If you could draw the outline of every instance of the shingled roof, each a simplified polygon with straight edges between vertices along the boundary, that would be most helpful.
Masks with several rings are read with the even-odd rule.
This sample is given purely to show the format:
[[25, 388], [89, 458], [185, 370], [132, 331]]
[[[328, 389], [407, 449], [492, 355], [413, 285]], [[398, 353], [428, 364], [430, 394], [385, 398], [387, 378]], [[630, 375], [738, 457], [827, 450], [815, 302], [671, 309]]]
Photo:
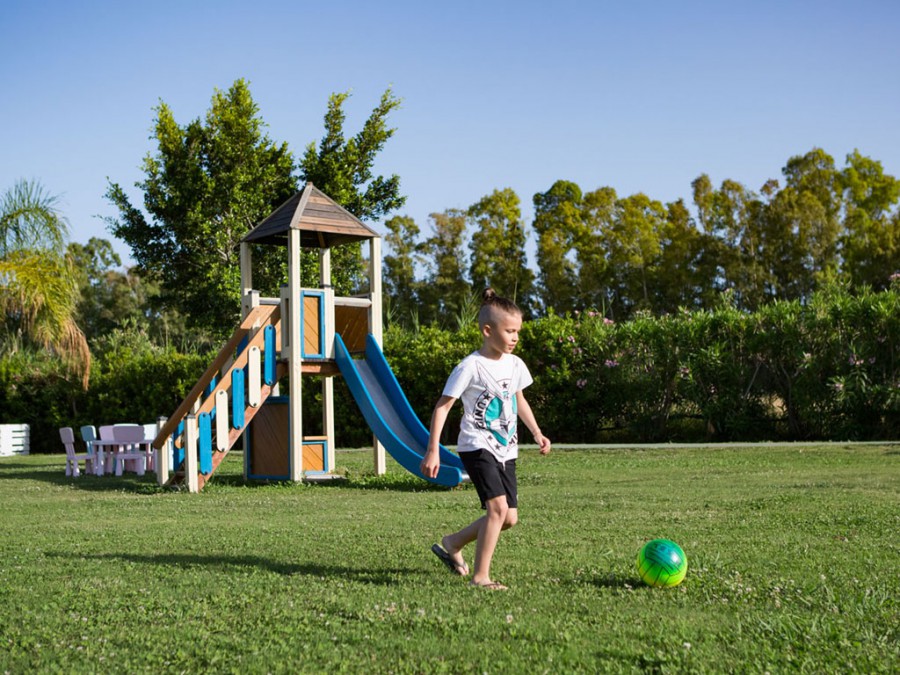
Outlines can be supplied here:
[[312, 183], [307, 183], [305, 187], [290, 198], [246, 235], [242, 241], [251, 243], [287, 246], [288, 234], [291, 229], [301, 230], [301, 246], [309, 248], [330, 248], [339, 244], [372, 239], [380, 235], [315, 187]]

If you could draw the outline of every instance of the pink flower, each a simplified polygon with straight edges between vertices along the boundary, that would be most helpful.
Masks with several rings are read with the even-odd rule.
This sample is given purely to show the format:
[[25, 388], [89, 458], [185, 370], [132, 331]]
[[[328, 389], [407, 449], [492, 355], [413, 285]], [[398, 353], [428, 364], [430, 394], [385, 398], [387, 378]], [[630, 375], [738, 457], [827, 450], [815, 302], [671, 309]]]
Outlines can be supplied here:
[[615, 322], [612, 320], [608, 318], [604, 317], [603, 323], [605, 324], [603, 325], [613, 325]]
[[605, 367], [610, 368], [614, 368], [618, 366], [619, 364], [617, 360], [611, 359], [607, 359], [604, 363]]
[[581, 379], [577, 380], [576, 385], [579, 389], [583, 389], [587, 384], [587, 380], [585, 379]]

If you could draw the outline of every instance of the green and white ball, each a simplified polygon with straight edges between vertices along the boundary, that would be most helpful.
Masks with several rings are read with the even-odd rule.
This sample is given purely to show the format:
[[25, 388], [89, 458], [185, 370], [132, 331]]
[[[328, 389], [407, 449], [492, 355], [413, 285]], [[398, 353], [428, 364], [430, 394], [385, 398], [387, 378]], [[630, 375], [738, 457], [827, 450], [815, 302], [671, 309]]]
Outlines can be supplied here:
[[645, 543], [638, 554], [637, 567], [640, 578], [648, 585], [656, 587], [674, 587], [681, 583], [685, 577], [688, 565], [686, 556], [680, 546], [674, 542], [666, 539], [655, 539]]

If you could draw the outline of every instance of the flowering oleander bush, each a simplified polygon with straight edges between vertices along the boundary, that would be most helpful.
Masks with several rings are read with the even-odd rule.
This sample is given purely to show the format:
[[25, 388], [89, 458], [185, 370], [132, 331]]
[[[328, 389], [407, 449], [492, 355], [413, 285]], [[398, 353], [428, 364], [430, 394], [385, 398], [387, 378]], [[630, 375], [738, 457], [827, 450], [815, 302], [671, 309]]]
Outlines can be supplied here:
[[[795, 302], [776, 302], [752, 314], [735, 309], [725, 300], [718, 309], [654, 317], [641, 315], [621, 324], [592, 311], [565, 316], [550, 315], [524, 324], [517, 353], [526, 361], [536, 381], [526, 394], [545, 433], [558, 442], [614, 442], [731, 440], [883, 440], [900, 438], [900, 280], [887, 291], [850, 293], [839, 287], [816, 294], [806, 306]], [[162, 351], [124, 339], [97, 354], [88, 392], [81, 391], [79, 383], [67, 380], [57, 362], [14, 355], [0, 360], [0, 422], [29, 422], [32, 426], [32, 450], [59, 452], [57, 427], [131, 420], [148, 422], [171, 413], [209, 363], [210, 356]], [[412, 407], [426, 426], [451, 369], [481, 342], [476, 325], [458, 332], [423, 326], [415, 330], [392, 326], [385, 332], [383, 350]], [[338, 446], [357, 447], [371, 443], [371, 435], [340, 377], [335, 387]], [[304, 416], [313, 424], [320, 414], [319, 386], [304, 387]], [[457, 404], [445, 428], [444, 442], [454, 444], [461, 410]], [[532, 441], [525, 429], [521, 441]]]

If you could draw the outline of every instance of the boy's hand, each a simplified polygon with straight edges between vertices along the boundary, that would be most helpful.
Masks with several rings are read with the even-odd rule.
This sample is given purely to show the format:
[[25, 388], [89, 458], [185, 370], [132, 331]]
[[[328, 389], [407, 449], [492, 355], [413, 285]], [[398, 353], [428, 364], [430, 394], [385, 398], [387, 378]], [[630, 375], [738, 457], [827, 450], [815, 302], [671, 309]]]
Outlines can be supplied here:
[[541, 434], [538, 434], [535, 438], [535, 440], [539, 446], [540, 454], [545, 455], [549, 453], [551, 449], [551, 440]]
[[424, 456], [420, 464], [420, 472], [427, 478], [436, 478], [440, 467], [439, 452], [435, 451], [433, 452], [429, 450]]

